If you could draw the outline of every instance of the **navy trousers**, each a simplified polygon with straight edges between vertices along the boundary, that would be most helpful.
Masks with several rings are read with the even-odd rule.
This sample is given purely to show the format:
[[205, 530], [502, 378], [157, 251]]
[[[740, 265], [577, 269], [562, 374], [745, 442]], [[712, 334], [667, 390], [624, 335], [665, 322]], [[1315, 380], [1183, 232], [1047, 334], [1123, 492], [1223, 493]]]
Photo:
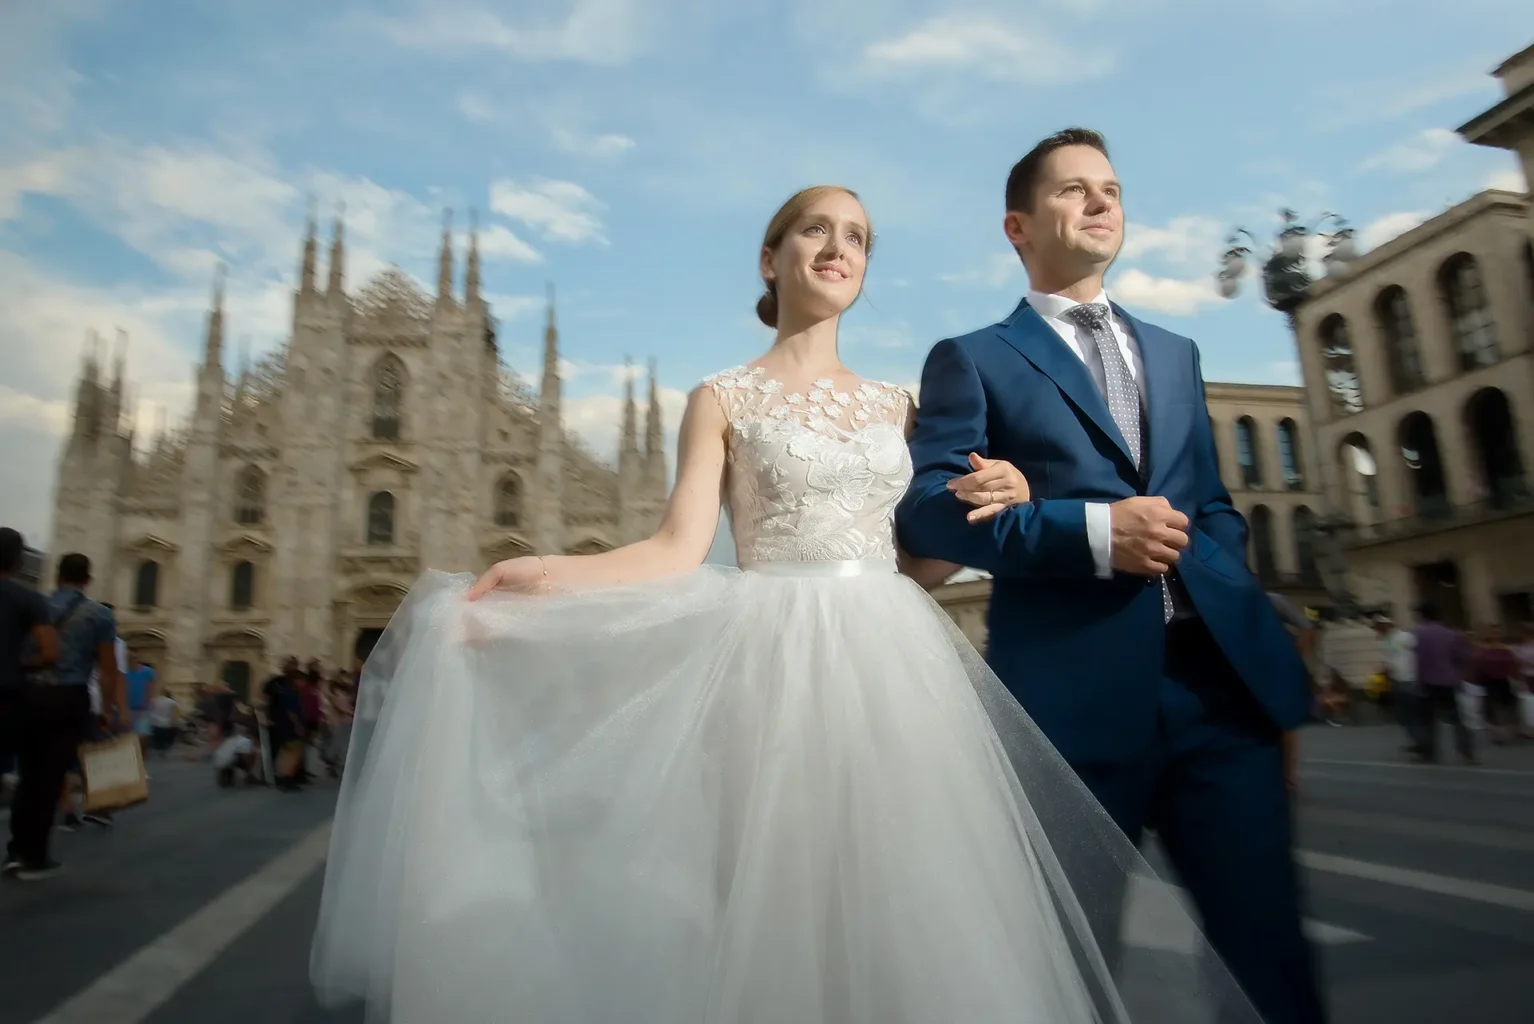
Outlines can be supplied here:
[[1323, 1024], [1327, 1020], [1313, 950], [1302, 929], [1302, 898], [1293, 853], [1292, 812], [1283, 774], [1282, 735], [1264, 715], [1200, 621], [1194, 619], [1169, 626], [1167, 659], [1159, 682], [1159, 731], [1154, 748], [1126, 763], [1072, 766], [1125, 833], [1138, 844], [1145, 828], [1154, 828], [1175, 870], [1201, 914], [1206, 936], [1268, 1024]]

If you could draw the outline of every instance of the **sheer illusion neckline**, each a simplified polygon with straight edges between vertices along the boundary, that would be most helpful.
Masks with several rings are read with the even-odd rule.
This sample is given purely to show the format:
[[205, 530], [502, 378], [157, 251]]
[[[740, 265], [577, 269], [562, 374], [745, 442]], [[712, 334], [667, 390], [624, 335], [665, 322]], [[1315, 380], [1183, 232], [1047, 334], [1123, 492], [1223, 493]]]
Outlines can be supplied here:
[[845, 384], [827, 376], [818, 377], [796, 389], [761, 366], [743, 365], [719, 374], [714, 380], [719, 388], [750, 394], [751, 398], [741, 410], [750, 409], [769, 419], [787, 420], [850, 438], [878, 425], [899, 425], [904, 413], [904, 390], [890, 383], [857, 376]]

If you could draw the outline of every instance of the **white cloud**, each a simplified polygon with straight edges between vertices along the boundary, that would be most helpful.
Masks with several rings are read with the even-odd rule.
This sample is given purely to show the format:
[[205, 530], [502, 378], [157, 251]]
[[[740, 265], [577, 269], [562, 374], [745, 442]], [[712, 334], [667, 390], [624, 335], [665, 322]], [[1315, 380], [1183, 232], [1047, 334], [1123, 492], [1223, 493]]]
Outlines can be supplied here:
[[69, 175], [73, 158], [71, 151], [60, 151], [40, 155], [26, 162], [0, 168], [0, 222], [14, 218], [19, 211], [20, 201], [25, 194], [53, 194], [61, 191]]
[[9, 427], [18, 427], [39, 431], [51, 436], [61, 436], [69, 422], [70, 412], [69, 403], [62, 399], [47, 400], [0, 384], [0, 430]]
[[467, 120], [474, 123], [488, 123], [497, 119], [498, 113], [494, 105], [488, 98], [477, 92], [466, 91], [458, 95], [456, 103], [459, 113]]
[[375, 23], [388, 39], [401, 47], [446, 53], [470, 50], [493, 50], [523, 61], [571, 61], [602, 65], [624, 64], [642, 49], [648, 37], [640, 0], [575, 0], [564, 19], [530, 18], [514, 23], [491, 10], [462, 3], [422, 4], [416, 12], [399, 19], [380, 19]]
[[876, 73], [954, 70], [1003, 82], [1032, 83], [1072, 81], [1101, 76], [1112, 69], [1116, 60], [1104, 43], [1083, 49], [1046, 33], [1042, 28], [1023, 28], [992, 17], [937, 16], [929, 18], [907, 32], [871, 42], [863, 50], [865, 68]]
[[488, 229], [480, 231], [478, 241], [482, 257], [489, 259], [503, 258], [517, 262], [530, 263], [539, 263], [543, 261], [542, 255], [529, 244], [517, 236], [508, 228], [500, 224], [493, 224]]
[[1457, 133], [1446, 128], [1435, 127], [1429, 128], [1366, 159], [1360, 165], [1360, 170], [1365, 171], [1381, 170], [1394, 173], [1412, 173], [1428, 170], [1440, 163], [1454, 148], [1463, 144]]
[[604, 241], [599, 213], [604, 205], [580, 185], [568, 181], [536, 180], [525, 186], [503, 178], [492, 183], [490, 190], [490, 206], [493, 211], [540, 232], [544, 239], [567, 242]]
[[1127, 224], [1120, 259], [1132, 260], [1152, 255], [1164, 262], [1181, 265], [1202, 265], [1210, 263], [1218, 254], [1225, 231], [1220, 222], [1204, 215], [1187, 215], [1174, 218], [1163, 227], [1133, 223]]
[[1358, 235], [1359, 246], [1364, 251], [1372, 250], [1419, 225], [1431, 217], [1433, 213], [1426, 211], [1399, 211], [1379, 217], [1361, 229]]
[[518, 295], [499, 293], [487, 293], [484, 297], [494, 316], [503, 323], [520, 319], [536, 311], [540, 312], [544, 309], [546, 300], [543, 296], [529, 295]]
[[605, 159], [610, 159], [621, 155], [635, 148], [636, 144], [635, 140], [627, 135], [616, 133], [583, 134], [568, 128], [556, 126], [553, 130], [553, 141], [559, 149], [573, 154]]
[[1521, 168], [1514, 167], [1495, 172], [1488, 177], [1485, 188], [1522, 193], [1529, 192], [1529, 185]]
[[1130, 268], [1114, 274], [1108, 285], [1111, 296], [1132, 309], [1149, 309], [1173, 315], [1190, 316], [1207, 306], [1217, 305], [1223, 301], [1216, 291], [1212, 277], [1187, 279], [1154, 277], [1138, 269]]

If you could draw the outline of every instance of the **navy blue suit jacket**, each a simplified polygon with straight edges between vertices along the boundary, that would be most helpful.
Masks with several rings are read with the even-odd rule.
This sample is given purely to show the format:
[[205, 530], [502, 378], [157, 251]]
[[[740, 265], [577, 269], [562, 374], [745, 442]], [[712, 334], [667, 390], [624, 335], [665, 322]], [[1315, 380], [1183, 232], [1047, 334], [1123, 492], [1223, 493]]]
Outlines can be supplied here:
[[[916, 475], [896, 514], [899, 540], [907, 552], [986, 570], [995, 577], [989, 612], [988, 662], [1063, 755], [1072, 763], [1115, 763], [1145, 754], [1154, 740], [1166, 634], [1159, 584], [1150, 578], [1119, 573], [1098, 579], [1085, 527], [1085, 503], [1161, 494], [1191, 520], [1190, 539], [1176, 570], [1185, 592], [1235, 670], [1277, 728], [1289, 730], [1304, 722], [1310, 706], [1307, 672], [1262, 587], [1245, 565], [1247, 526], [1220, 480], [1196, 345], [1189, 340], [1115, 310], [1136, 336], [1143, 366], [1149, 446], [1144, 476], [1136, 466], [1086, 365], [1025, 300], [1006, 321], [936, 345], [926, 361], [911, 448]], [[970, 452], [1013, 463], [1031, 482], [1032, 500], [979, 525], [965, 522], [966, 507], [946, 487], [947, 480], [971, 472], [967, 458]]]

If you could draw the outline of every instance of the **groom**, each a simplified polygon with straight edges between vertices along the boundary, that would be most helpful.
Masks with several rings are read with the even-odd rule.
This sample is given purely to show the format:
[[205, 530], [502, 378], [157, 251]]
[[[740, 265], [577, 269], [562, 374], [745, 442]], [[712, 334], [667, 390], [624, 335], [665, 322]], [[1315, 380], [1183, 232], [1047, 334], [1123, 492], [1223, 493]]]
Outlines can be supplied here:
[[[1138, 320], [1106, 298], [1102, 279], [1123, 243], [1122, 193], [1100, 134], [1075, 127], [1046, 138], [1013, 167], [1007, 182], [1004, 230], [1027, 270], [1031, 291], [1001, 323], [935, 345], [925, 364], [912, 451], [916, 477], [898, 512], [899, 539], [907, 552], [980, 568], [993, 574], [988, 657], [991, 666], [1133, 842], [1152, 826], [1201, 912], [1208, 937], [1269, 1024], [1319, 1024], [1325, 1017], [1309, 945], [1303, 934], [1281, 744], [1283, 734], [1305, 720], [1310, 698], [1302, 661], [1245, 561], [1246, 527], [1219, 478], [1197, 347], [1190, 340]], [[986, 503], [983, 469], [971, 475], [970, 454], [1009, 461], [1027, 475], [1033, 498], [979, 525], [965, 522], [971, 506]]]

